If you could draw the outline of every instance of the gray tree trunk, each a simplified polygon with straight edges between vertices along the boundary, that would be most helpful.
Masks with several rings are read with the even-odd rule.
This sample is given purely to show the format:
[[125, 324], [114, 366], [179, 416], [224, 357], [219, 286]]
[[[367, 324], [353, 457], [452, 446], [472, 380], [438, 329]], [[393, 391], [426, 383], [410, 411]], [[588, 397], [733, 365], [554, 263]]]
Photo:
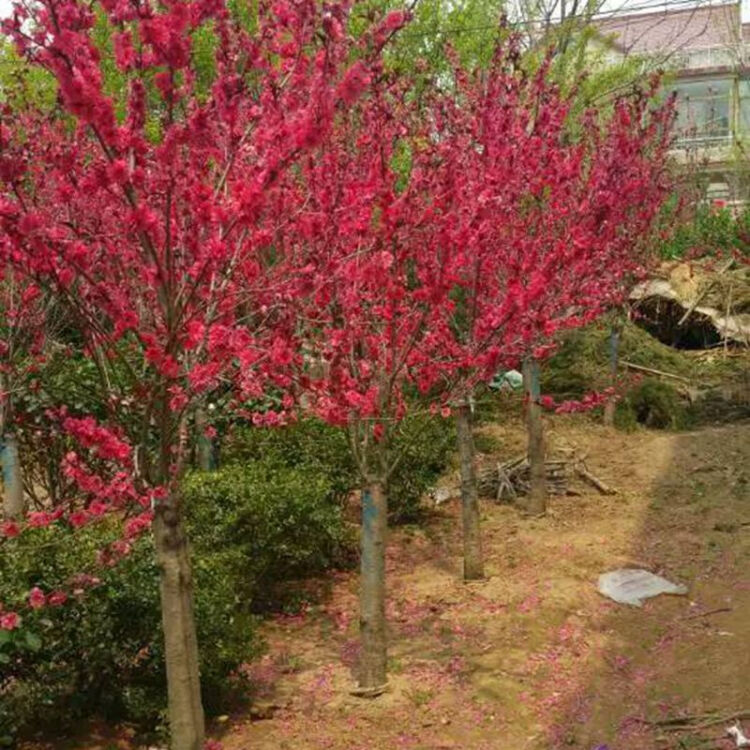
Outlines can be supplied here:
[[2, 440], [2, 448], [0, 452], [0, 458], [2, 465], [4, 492], [3, 505], [3, 513], [5, 518], [19, 519], [25, 514], [25, 504], [19, 454], [17, 441], [15, 436], [11, 434], [5, 434]]
[[383, 483], [376, 481], [370, 483], [362, 492], [361, 578], [360, 613], [361, 655], [360, 660], [359, 687], [354, 693], [367, 697], [374, 697], [383, 693], [387, 686], [387, 647], [385, 605], [385, 553], [387, 529], [387, 497]]
[[481, 542], [480, 515], [475, 468], [475, 452], [472, 431], [472, 417], [469, 402], [464, 402], [456, 408], [455, 414], [460, 461], [464, 563], [464, 580], [476, 580], [484, 578], [483, 558]]
[[531, 358], [527, 358], [523, 364], [524, 386], [527, 404], [528, 456], [530, 468], [530, 491], [525, 500], [525, 510], [532, 515], [542, 515], [546, 512], [547, 492], [545, 473], [545, 451], [540, 399], [539, 363]]
[[160, 574], [160, 590], [168, 689], [168, 705], [170, 732], [170, 746], [172, 750], [203, 750], [205, 728], [201, 698], [198, 652], [193, 603], [193, 584], [188, 545], [179, 503], [173, 496], [167, 503], [157, 509], [153, 527], [157, 562]]
[[[619, 347], [622, 325], [613, 325], [610, 334], [610, 383], [612, 388], [616, 388], [619, 362]], [[616, 397], [614, 394], [606, 401], [604, 410], [603, 421], [606, 426], [614, 426], [614, 420], [616, 408]]]

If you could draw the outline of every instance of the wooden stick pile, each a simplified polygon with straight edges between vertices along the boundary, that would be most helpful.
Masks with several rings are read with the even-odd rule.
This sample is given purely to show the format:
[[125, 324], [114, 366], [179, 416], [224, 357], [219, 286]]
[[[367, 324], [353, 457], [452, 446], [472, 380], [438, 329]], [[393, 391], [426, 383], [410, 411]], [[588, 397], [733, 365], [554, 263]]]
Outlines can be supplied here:
[[[498, 502], [511, 502], [520, 495], [526, 495], [530, 490], [530, 469], [527, 456], [522, 454], [508, 461], [498, 463], [493, 466], [486, 466], [479, 469], [477, 478], [478, 492], [481, 497], [490, 498]], [[571, 492], [569, 487], [570, 479], [574, 476], [593, 486], [602, 494], [611, 495], [616, 492], [588, 470], [583, 460], [573, 455], [569, 457], [553, 456], [545, 461], [545, 470], [548, 492], [553, 495], [565, 495]]]

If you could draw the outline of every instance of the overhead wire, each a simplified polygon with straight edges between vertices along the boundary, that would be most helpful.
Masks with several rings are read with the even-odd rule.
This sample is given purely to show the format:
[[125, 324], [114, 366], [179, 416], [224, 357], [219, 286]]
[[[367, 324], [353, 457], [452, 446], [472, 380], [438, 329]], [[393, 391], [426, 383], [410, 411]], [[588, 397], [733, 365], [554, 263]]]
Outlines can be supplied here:
[[[701, 2], [701, 0], [663, 0], [659, 3], [649, 2], [620, 8], [593, 14], [589, 16], [579, 14], [578, 18], [594, 21], [612, 18], [625, 18], [642, 10], [653, 10], [655, 15], [659, 12], [667, 12], [676, 8], [693, 8], [697, 10], [707, 8], [728, 6], [736, 3], [716, 2]], [[497, 31], [500, 27], [499, 23], [471, 26], [461, 26], [416, 30], [405, 30], [400, 33], [400, 38], [409, 38], [471, 34], [489, 31]], [[508, 22], [511, 28], [542, 26], [545, 22], [541, 20], [516, 19]], [[24, 67], [29, 65], [25, 60], [0, 59], [0, 65], [7, 65]]]
[[[655, 17], [658, 12], [668, 12], [676, 8], [700, 9], [730, 5], [729, 3], [704, 3], [694, 0], [664, 0], [659, 4], [649, 3], [627, 7], [623, 10], [617, 10], [605, 11], [588, 16], [582, 15], [577, 18], [594, 21], [612, 18], [626, 18], [630, 15], [641, 10], [654, 10]], [[434, 36], [445, 36], [476, 33], [487, 31], [497, 31], [501, 26], [497, 23], [471, 26], [461, 26], [416, 30], [405, 30], [400, 34], [400, 38], [410, 38]], [[542, 26], [544, 21], [518, 19], [508, 22], [511, 28]]]

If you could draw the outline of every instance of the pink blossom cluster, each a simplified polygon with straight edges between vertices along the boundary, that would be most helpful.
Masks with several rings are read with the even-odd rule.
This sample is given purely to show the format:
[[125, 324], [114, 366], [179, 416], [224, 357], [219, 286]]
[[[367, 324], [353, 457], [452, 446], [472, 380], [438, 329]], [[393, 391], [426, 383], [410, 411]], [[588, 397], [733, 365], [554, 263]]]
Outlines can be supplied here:
[[615, 388], [607, 388], [600, 392], [587, 393], [580, 400], [567, 400], [560, 402], [556, 402], [550, 395], [542, 395], [539, 400], [540, 405], [546, 409], [551, 410], [559, 414], [578, 413], [590, 411], [603, 405], [611, 398], [615, 395]]

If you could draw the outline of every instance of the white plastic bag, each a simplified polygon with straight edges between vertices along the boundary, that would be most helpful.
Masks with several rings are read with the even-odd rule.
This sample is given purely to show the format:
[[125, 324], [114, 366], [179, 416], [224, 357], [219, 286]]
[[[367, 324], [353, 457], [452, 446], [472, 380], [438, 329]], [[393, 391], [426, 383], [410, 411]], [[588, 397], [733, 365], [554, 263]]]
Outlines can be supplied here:
[[686, 595], [687, 587], [670, 582], [662, 577], [641, 569], [619, 569], [600, 575], [598, 582], [598, 588], [599, 592], [618, 603], [627, 604], [639, 607], [643, 605], [643, 600], [662, 594]]

